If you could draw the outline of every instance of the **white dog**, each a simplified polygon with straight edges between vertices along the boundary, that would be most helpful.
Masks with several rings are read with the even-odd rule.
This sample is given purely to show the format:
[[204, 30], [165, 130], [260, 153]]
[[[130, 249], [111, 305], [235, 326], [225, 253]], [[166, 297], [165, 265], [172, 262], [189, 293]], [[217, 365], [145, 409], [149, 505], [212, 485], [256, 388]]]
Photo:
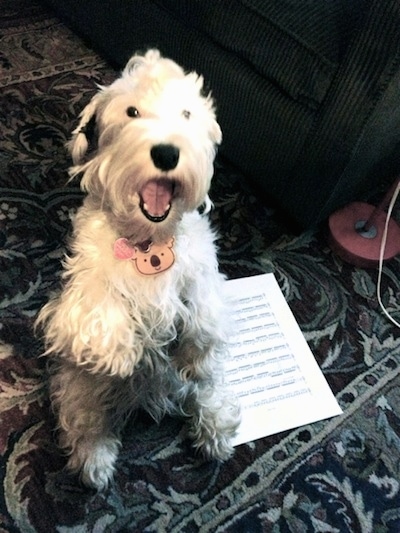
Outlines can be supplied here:
[[[223, 300], [223, 277], [218, 271], [214, 238], [206, 214], [210, 207], [208, 192], [212, 176], [216, 145], [221, 142], [221, 132], [216, 120], [211, 97], [202, 95], [202, 78], [195, 73], [186, 74], [174, 61], [160, 57], [159, 51], [150, 50], [143, 56], [132, 56], [119, 79], [107, 87], [101, 87], [82, 113], [80, 123], [69, 144], [75, 166], [71, 170], [72, 177], [82, 173], [81, 187], [88, 193], [75, 218], [71, 254], [65, 261], [63, 292], [42, 309], [37, 321], [44, 332], [46, 351], [56, 362], [51, 379], [52, 399], [59, 417], [60, 445], [69, 455], [68, 468], [80, 473], [84, 484], [100, 489], [106, 486], [112, 477], [119, 447], [121, 430], [133, 411], [140, 407], [146, 409], [157, 422], [165, 413], [178, 414], [187, 418], [193, 445], [207, 457], [223, 460], [232, 454], [230, 440], [239, 425], [239, 411], [236, 400], [224, 388], [223, 369], [227, 332], [226, 306]], [[88, 130], [94, 123], [98, 148], [88, 155]], [[196, 209], [205, 204], [202, 216]]]

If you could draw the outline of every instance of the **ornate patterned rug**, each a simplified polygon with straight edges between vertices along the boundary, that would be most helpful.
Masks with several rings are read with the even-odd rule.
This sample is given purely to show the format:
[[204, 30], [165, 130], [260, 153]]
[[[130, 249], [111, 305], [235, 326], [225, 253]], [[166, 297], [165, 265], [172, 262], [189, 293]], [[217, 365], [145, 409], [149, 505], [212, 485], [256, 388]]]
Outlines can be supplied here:
[[[212, 192], [215, 208], [212, 215], [219, 232], [221, 269], [231, 278], [273, 271], [319, 364], [344, 411], [344, 415], [241, 445], [232, 459], [224, 464], [202, 461], [194, 456], [189, 443], [184, 439], [180, 420], [165, 419], [158, 426], [142, 415], [126, 431], [114, 484], [104, 493], [89, 492], [62, 471], [66, 459], [57, 451], [53, 417], [49, 406], [45, 360], [39, 357], [43, 346], [32, 333], [32, 323], [40, 306], [58, 286], [61, 260], [70, 226], [70, 215], [82, 201], [78, 183], [66, 184], [69, 161], [64, 146], [79, 113], [95, 90], [95, 84], [112, 79], [116, 73], [36, 0], [0, 0], [0, 333], [0, 531], [9, 532], [235, 532], [331, 532], [394, 533], [400, 531], [400, 332], [381, 313], [376, 298], [376, 270], [355, 269], [334, 256], [327, 245], [327, 232], [323, 226], [296, 236], [279, 213], [267, 205], [242, 175], [218, 160]], [[396, 259], [383, 267], [383, 300], [388, 307], [395, 307], [400, 300], [400, 259]]]

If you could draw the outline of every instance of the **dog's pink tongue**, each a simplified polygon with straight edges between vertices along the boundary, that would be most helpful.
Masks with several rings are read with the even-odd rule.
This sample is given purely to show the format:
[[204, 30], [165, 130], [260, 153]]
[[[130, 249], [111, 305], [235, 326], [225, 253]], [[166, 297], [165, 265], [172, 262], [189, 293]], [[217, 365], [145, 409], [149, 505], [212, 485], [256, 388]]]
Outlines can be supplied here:
[[141, 196], [143, 201], [144, 207], [149, 214], [153, 216], [162, 216], [169, 209], [173, 191], [173, 185], [171, 181], [166, 179], [155, 179], [149, 181], [144, 187], [141, 192]]

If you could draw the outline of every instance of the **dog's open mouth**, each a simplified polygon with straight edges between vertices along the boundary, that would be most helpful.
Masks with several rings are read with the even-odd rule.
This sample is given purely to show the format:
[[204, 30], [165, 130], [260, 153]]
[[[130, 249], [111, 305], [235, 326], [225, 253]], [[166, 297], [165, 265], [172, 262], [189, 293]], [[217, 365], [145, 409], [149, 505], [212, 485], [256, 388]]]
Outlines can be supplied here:
[[175, 187], [175, 183], [173, 180], [166, 178], [156, 178], [148, 181], [144, 186], [140, 192], [140, 208], [147, 219], [153, 222], [161, 222], [167, 218], [171, 208], [172, 199]]

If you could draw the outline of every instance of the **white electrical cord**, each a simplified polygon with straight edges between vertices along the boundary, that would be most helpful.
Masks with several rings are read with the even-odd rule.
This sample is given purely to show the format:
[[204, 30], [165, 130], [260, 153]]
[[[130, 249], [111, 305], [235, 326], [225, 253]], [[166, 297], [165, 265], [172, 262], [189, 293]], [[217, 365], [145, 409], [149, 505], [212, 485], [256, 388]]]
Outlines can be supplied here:
[[390, 314], [383, 304], [381, 297], [381, 285], [384, 255], [386, 246], [388, 231], [389, 224], [394, 205], [396, 201], [400, 191], [400, 180], [396, 187], [388, 208], [385, 225], [380, 248], [379, 265], [377, 287], [377, 298], [380, 306], [382, 310], [388, 319], [400, 329], [400, 323], [395, 320]]

